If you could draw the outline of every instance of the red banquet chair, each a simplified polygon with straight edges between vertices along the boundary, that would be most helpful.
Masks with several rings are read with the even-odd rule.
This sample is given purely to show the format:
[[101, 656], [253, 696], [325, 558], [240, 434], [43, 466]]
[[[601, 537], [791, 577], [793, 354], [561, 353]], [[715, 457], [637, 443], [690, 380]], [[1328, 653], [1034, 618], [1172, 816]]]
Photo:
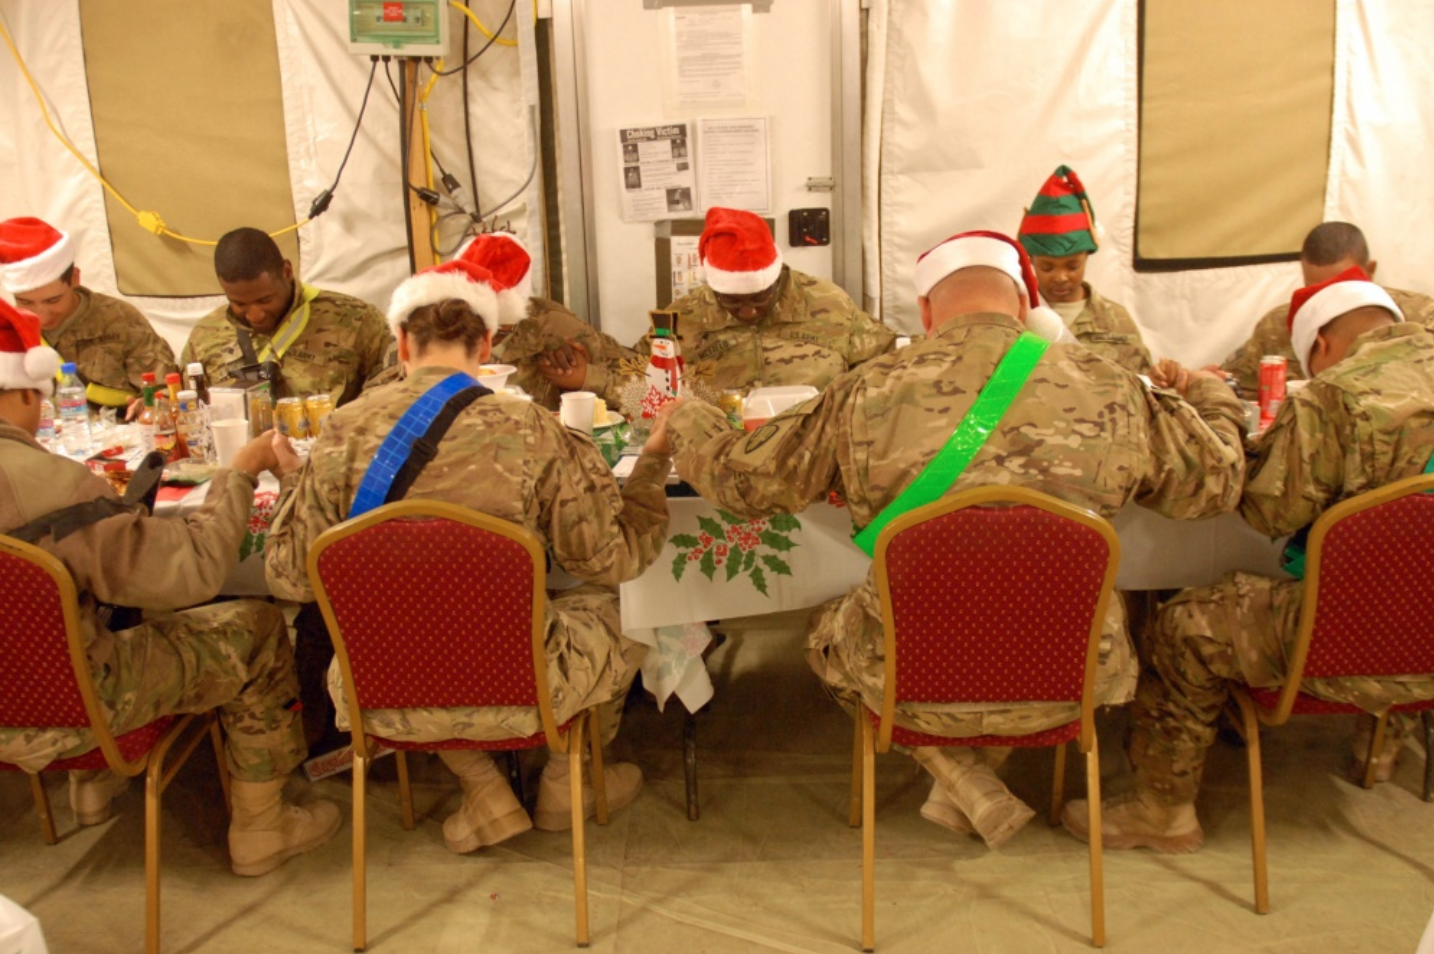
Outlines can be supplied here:
[[561, 726], [556, 723], [548, 681], [545, 642], [545, 555], [541, 543], [524, 527], [448, 503], [413, 500], [388, 504], [327, 530], [316, 540], [308, 556], [309, 577], [333, 641], [345, 685], [351, 726], [360, 727], [362, 709], [488, 706], [533, 706], [538, 708], [544, 731], [532, 736], [484, 742], [455, 739], [415, 743], [354, 732], [353, 890], [354, 950], [366, 947], [366, 774], [377, 744], [396, 750], [404, 829], [413, 830], [414, 821], [405, 750], [465, 749], [512, 751], [547, 746], [556, 755], [565, 752], [571, 767], [575, 896], [578, 947], [589, 943], [581, 758], [584, 726], [590, 730], [598, 824], [607, 824], [598, 714], [590, 710]]
[[[1303, 679], [1434, 674], [1434, 625], [1428, 613], [1434, 604], [1434, 577], [1429, 568], [1429, 548], [1434, 542], [1434, 494], [1434, 474], [1407, 478], [1338, 503], [1316, 519], [1308, 539], [1301, 616], [1285, 685], [1272, 688], [1238, 687], [1233, 694], [1240, 710], [1250, 775], [1252, 849], [1257, 913], [1269, 913], [1265, 823], [1259, 725], [1283, 725], [1291, 715], [1360, 713], [1356, 706], [1322, 700], [1302, 691]], [[1389, 712], [1434, 710], [1433, 699], [1394, 706], [1379, 714], [1366, 757], [1365, 788], [1372, 786]]]
[[[0, 727], [80, 728], [90, 731], [95, 747], [80, 755], [53, 761], [42, 771], [110, 769], [125, 776], [145, 775], [146, 952], [160, 952], [160, 811], [162, 793], [207, 734], [215, 748], [226, 805], [229, 801], [229, 780], [216, 713], [170, 715], [116, 737], [95, 684], [85, 646], [75, 582], [63, 564], [44, 549], [0, 535], [0, 657], [7, 661], [0, 669]], [[54, 846], [58, 838], [45, 787], [36, 773], [27, 773], [46, 843]], [[0, 761], [0, 770], [21, 771], [17, 765]]]
[[[862, 950], [874, 948], [874, 760], [892, 746], [1056, 746], [1056, 761], [1050, 823], [1057, 823], [1062, 808], [1065, 743], [1074, 739], [1085, 754], [1090, 806], [1090, 865], [1093, 945], [1104, 946], [1099, 764], [1092, 698], [1102, 626], [1114, 586], [1120, 543], [1109, 523], [1093, 513], [1039, 492], [1017, 487], [987, 486], [957, 493], [894, 519], [881, 533], [873, 556], [885, 630], [885, 682], [881, 713], [858, 706], [851, 824], [863, 826]], [[1014, 702], [1079, 703], [1079, 716], [1071, 723], [1028, 735], [963, 738], [930, 735], [905, 729], [893, 720], [898, 703]]]

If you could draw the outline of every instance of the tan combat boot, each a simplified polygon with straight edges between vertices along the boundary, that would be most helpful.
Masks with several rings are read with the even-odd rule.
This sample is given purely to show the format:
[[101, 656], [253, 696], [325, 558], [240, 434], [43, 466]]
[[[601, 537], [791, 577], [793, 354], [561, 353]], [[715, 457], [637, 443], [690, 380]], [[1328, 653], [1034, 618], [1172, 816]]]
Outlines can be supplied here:
[[486, 845], [494, 845], [531, 829], [532, 822], [513, 792], [506, 777], [498, 770], [489, 754], [479, 750], [441, 750], [440, 758], [459, 779], [463, 792], [462, 807], [443, 823], [445, 845], [455, 853], [466, 854]]
[[[1193, 803], [1171, 806], [1158, 803], [1133, 792], [1103, 801], [1101, 805], [1101, 831], [1103, 848], [1121, 850], [1145, 847], [1164, 853], [1187, 853], [1197, 851], [1203, 844], [1203, 831], [1198, 821]], [[1086, 799], [1067, 802], [1062, 814], [1062, 823], [1069, 832], [1082, 841], [1089, 841], [1089, 817]]]
[[[1388, 782], [1393, 775], [1406, 738], [1412, 728], [1413, 721], [1411, 717], [1401, 714], [1391, 714], [1387, 723], [1382, 749], [1377, 758], [1374, 782]], [[1365, 713], [1357, 717], [1356, 730], [1352, 743], [1351, 777], [1356, 783], [1363, 784], [1366, 767], [1366, 760], [1372, 740], [1376, 719], [1373, 715]]]
[[[1010, 792], [991, 767], [979, 758], [968, 748], [919, 747], [913, 750], [913, 756], [936, 780], [953, 806], [961, 812], [991, 848], [998, 847], [1013, 836], [1034, 817], [1034, 811]], [[942, 813], [928, 798], [931, 813], [923, 806], [923, 817], [945, 824], [930, 816]]]
[[232, 783], [232, 814], [228, 836], [232, 871], [240, 876], [259, 876], [278, 868], [287, 859], [322, 845], [338, 831], [341, 823], [338, 807], [332, 802], [322, 799], [301, 807], [282, 801], [283, 777], [263, 782], [251, 782], [234, 779]]
[[977, 832], [970, 820], [946, 792], [940, 781], [935, 781], [928, 798], [920, 810], [921, 817], [961, 835], [973, 835]]
[[[533, 823], [536, 828], [547, 831], [563, 831], [572, 829], [572, 807], [569, 764], [566, 754], [556, 752], [545, 767], [540, 781]], [[632, 802], [641, 790], [643, 778], [639, 767], [631, 763], [615, 763], [604, 766], [604, 775], [608, 812], [616, 812]], [[596, 795], [591, 783], [590, 763], [585, 760], [584, 771], [588, 775], [583, 790], [584, 818], [592, 818], [596, 811]]]
[[109, 820], [113, 814], [113, 799], [127, 789], [130, 779], [107, 769], [97, 770], [77, 770], [69, 772], [69, 794], [71, 806], [79, 826], [94, 826]]

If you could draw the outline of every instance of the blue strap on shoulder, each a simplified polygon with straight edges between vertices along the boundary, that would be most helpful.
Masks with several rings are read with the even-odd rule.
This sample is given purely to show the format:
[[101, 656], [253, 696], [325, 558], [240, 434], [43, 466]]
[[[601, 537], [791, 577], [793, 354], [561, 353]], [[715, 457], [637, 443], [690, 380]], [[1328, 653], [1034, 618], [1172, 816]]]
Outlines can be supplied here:
[[479, 386], [472, 377], [462, 372], [456, 372], [431, 387], [403, 414], [386, 436], [364, 474], [348, 514], [349, 519], [358, 516], [384, 504], [388, 493], [400, 471], [411, 456], [415, 443], [422, 438], [449, 400], [465, 389]]

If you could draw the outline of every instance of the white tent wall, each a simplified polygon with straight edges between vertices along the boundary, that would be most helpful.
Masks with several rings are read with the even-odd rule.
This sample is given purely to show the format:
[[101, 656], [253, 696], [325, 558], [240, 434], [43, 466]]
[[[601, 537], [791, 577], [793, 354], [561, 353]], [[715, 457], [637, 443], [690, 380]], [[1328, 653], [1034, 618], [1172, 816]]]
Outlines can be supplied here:
[[[884, 321], [918, 331], [912, 273], [917, 255], [956, 230], [983, 228], [1015, 233], [1023, 209], [1056, 166], [1065, 162], [1080, 172], [1106, 234], [1102, 250], [1091, 258], [1086, 279], [1103, 294], [1130, 307], [1153, 354], [1196, 365], [1220, 360], [1246, 339], [1255, 320], [1299, 285], [1299, 269], [1292, 263], [1137, 275], [1132, 264], [1138, 148], [1137, 1], [1098, 0], [1077, 4], [1047, 0], [996, 5], [972, 0], [871, 1], [866, 130], [881, 135], [865, 152], [867, 190], [867, 294], [878, 300]], [[1434, 143], [1434, 117], [1418, 109], [1434, 90], [1434, 64], [1426, 57], [1427, 38], [1434, 35], [1434, 3], [1396, 0], [1337, 0], [1334, 115], [1325, 219], [1358, 223], [1369, 238], [1382, 283], [1429, 292], [1434, 286], [1423, 265], [1434, 259], [1434, 232], [1423, 223], [1433, 205], [1434, 183], [1424, 171]]]
[[[355, 295], [384, 309], [396, 284], [409, 272], [398, 152], [398, 109], [380, 65], [356, 144], [329, 212], [299, 230], [302, 278], [314, 285]], [[302, 221], [314, 196], [331, 184], [353, 130], [371, 63], [347, 50], [346, 5], [328, 0], [273, 0], [295, 216]], [[7, 49], [0, 52], [0, 141], [0, 218], [34, 214], [72, 233], [85, 285], [113, 295], [117, 293], [110, 230], [139, 229], [134, 220], [108, 222], [101, 187], [48, 131], [34, 96]], [[529, 177], [532, 143], [527, 103], [536, 103], [531, 0], [516, 0], [519, 48], [495, 45], [470, 69], [470, 111], [479, 194], [486, 206], [523, 190], [500, 214], [534, 248], [536, 287], [541, 287], [540, 176]], [[77, 0], [0, 0], [0, 14], [62, 131], [92, 164], [96, 154]], [[463, 140], [461, 76], [440, 78], [428, 103], [434, 149], [472, 197]], [[216, 296], [197, 298], [129, 298], [179, 352], [194, 322], [224, 301]], [[499, 26], [510, 0], [469, 0], [469, 5], [490, 30]], [[454, 41], [446, 68], [458, 65], [464, 17], [451, 10]], [[441, 234], [445, 245], [457, 236], [456, 220]], [[142, 196], [128, 196], [138, 208], [156, 208]], [[486, 40], [475, 31], [469, 46], [474, 53]], [[528, 61], [525, 83], [519, 57]]]
[[[625, 344], [638, 340], [648, 329], [648, 310], [668, 303], [657, 301], [653, 222], [624, 222], [620, 208], [617, 130], [623, 127], [731, 116], [769, 116], [772, 211], [763, 213], [776, 221], [777, 242], [786, 262], [794, 268], [824, 278], [832, 275], [831, 247], [792, 247], [787, 239], [786, 214], [792, 208], [830, 207], [830, 195], [806, 190], [807, 177], [831, 176], [831, 27], [829, 6], [823, 2], [777, 3], [750, 16], [754, 69], [752, 101], [747, 106], [675, 108], [665, 100], [663, 48], [670, 41], [663, 27], [676, 2], [652, 9], [637, 0], [585, 0], [586, 83], [589, 112], [587, 154], [591, 163], [601, 329]], [[688, 217], [701, 219], [700, 209]]]
[[[1135, 0], [1095, 0], [1081, 4], [870, 0], [866, 164], [866, 295], [890, 324], [916, 330], [911, 266], [921, 250], [955, 230], [980, 227], [1014, 231], [1022, 208], [1054, 166], [1066, 161], [1082, 173], [1106, 232], [1105, 247], [1090, 261], [1089, 278], [1099, 290], [1131, 308], [1153, 352], [1196, 364], [1220, 359], [1245, 338], [1252, 321], [1299, 283], [1294, 263], [1138, 275], [1131, 266], [1137, 162], [1137, 5]], [[1421, 168], [1434, 147], [1434, 118], [1418, 109], [1434, 88], [1434, 65], [1424, 55], [1423, 38], [1434, 35], [1434, 1], [1337, 0], [1337, 77], [1325, 218], [1354, 221], [1367, 231], [1385, 284], [1428, 291], [1431, 283], [1420, 267], [1434, 257], [1434, 232], [1423, 226], [1434, 187]], [[357, 295], [383, 307], [407, 268], [397, 142], [397, 107], [381, 75], [331, 211], [300, 231], [303, 276], [312, 283]], [[369, 63], [347, 51], [344, 5], [324, 0], [273, 0], [296, 215], [331, 181], [353, 128]], [[138, 229], [133, 221], [107, 222], [101, 188], [49, 133], [29, 88], [6, 50], [0, 53], [0, 217], [36, 214], [73, 232], [86, 284], [111, 294], [116, 286], [109, 230]], [[517, 15], [523, 47], [493, 47], [472, 69], [470, 103], [480, 196], [486, 206], [517, 191], [529, 174], [532, 148], [527, 105], [537, 101], [531, 20]], [[0, 12], [59, 126], [92, 162], [95, 152], [76, 0], [0, 0]], [[440, 80], [430, 103], [435, 149], [468, 189], [458, 77]], [[134, 300], [178, 350], [194, 321], [221, 301], [216, 298]], [[537, 177], [501, 217], [537, 246], [540, 184]], [[650, 256], [606, 252], [603, 262], [623, 261], [638, 274], [602, 282], [607, 290], [650, 286]], [[471, 6], [491, 29], [508, 9], [504, 0], [473, 0]], [[809, 70], [805, 85], [825, 87], [827, 71]], [[594, 64], [594, 93], [614, 75]]]

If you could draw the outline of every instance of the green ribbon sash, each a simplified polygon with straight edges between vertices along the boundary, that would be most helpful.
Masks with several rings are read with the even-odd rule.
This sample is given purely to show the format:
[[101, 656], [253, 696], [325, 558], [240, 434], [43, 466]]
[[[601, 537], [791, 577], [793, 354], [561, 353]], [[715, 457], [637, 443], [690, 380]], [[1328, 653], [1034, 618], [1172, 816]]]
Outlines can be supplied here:
[[1048, 342], [1028, 332], [1023, 332], [1000, 361], [988, 382], [942, 449], [904, 489], [864, 528], [854, 536], [854, 543], [869, 556], [873, 556], [877, 539], [884, 527], [894, 519], [910, 511], [935, 501], [944, 495], [965, 470], [1016, 398], [1048, 346]]

